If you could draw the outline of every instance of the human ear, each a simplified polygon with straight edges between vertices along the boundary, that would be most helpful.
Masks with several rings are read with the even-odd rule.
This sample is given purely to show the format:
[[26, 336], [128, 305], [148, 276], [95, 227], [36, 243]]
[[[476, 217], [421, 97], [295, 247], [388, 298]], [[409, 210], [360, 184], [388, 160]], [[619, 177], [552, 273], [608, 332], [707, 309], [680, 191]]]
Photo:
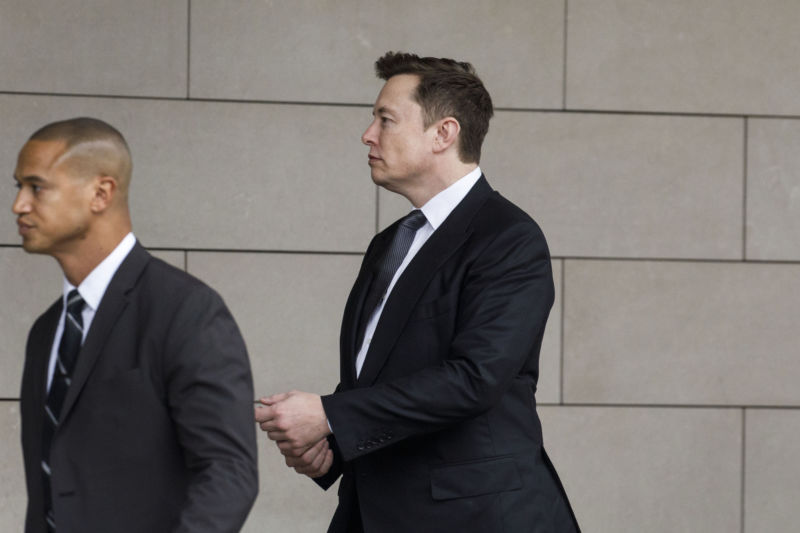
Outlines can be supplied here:
[[94, 213], [99, 213], [107, 209], [111, 204], [117, 189], [117, 182], [115, 178], [111, 176], [102, 175], [95, 178], [93, 184], [93, 194], [91, 202], [91, 208]]
[[460, 130], [460, 125], [454, 117], [445, 117], [439, 121], [436, 127], [436, 136], [434, 140], [434, 152], [443, 152], [456, 143]]

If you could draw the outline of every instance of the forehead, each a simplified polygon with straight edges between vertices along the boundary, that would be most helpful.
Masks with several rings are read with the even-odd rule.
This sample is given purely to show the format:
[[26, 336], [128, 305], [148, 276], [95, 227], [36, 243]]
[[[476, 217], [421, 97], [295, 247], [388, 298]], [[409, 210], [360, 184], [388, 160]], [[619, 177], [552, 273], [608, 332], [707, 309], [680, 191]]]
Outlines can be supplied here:
[[387, 81], [378, 96], [375, 105], [376, 110], [382, 107], [393, 108], [409, 106], [409, 104], [418, 105], [414, 99], [414, 93], [419, 83], [419, 77], [412, 74], [400, 74], [392, 77]]
[[17, 162], [16, 174], [18, 178], [23, 177], [27, 175], [40, 173], [51, 169], [59, 163], [67, 149], [65, 141], [43, 141], [31, 140], [26, 143], [20, 152]]

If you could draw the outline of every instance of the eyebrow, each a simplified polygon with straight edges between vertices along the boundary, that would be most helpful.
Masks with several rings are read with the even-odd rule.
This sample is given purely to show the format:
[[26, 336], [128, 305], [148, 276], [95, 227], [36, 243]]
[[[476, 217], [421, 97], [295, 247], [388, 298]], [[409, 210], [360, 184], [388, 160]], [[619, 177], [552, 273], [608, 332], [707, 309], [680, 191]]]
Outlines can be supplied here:
[[390, 108], [386, 106], [382, 106], [373, 111], [373, 115], [385, 113], [392, 114], [394, 114], [394, 111]]
[[15, 174], [12, 178], [16, 181], [20, 183], [28, 183], [41, 184], [46, 183], [46, 180], [38, 176], [34, 175], [23, 176], [19, 179]]

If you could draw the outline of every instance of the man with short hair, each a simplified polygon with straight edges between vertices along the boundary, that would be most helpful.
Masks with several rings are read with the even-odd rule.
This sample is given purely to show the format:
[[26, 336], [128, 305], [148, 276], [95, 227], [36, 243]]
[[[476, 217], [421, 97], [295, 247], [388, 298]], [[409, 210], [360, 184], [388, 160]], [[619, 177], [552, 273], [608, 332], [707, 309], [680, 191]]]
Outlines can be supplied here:
[[219, 295], [202, 282], [148, 254], [133, 236], [127, 198], [132, 166], [128, 143], [114, 127], [94, 118], [77, 118], [50, 124], [35, 132], [20, 151], [14, 177], [19, 191], [12, 207], [26, 252], [52, 255], [64, 271], [63, 294], [33, 325], [28, 338], [21, 394], [22, 440], [28, 498], [25, 532], [85, 533], [239, 532], [258, 491], [255, 434], [252, 422], [252, 379], [245, 346], [233, 319]]
[[376, 61], [377, 75], [386, 81], [373, 108], [374, 119], [363, 135], [373, 182], [407, 198], [416, 209], [372, 239], [345, 308], [340, 339], [341, 381], [334, 394], [323, 397], [296, 391], [263, 398], [255, 417], [286, 457], [286, 463], [328, 488], [341, 475], [338, 507], [328, 532], [407, 533], [476, 532], [568, 533], [579, 530], [562, 485], [543, 448], [541, 427], [535, 406], [539, 352], [554, 293], [549, 250], [539, 227], [527, 214], [492, 190], [478, 165], [482, 144], [493, 111], [491, 98], [469, 63], [391, 52]]

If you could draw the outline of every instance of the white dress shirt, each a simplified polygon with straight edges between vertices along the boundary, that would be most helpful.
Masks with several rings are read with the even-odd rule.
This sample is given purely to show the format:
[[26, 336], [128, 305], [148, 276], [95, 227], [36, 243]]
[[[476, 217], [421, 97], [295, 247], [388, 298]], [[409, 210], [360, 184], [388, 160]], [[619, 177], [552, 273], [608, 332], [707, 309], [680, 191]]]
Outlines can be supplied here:
[[[128, 233], [112, 252], [99, 264], [91, 272], [80, 284], [77, 288], [78, 292], [85, 302], [82, 312], [83, 333], [82, 344], [85, 339], [97, 309], [112, 278], [121, 264], [135, 245], [136, 240], [133, 233]], [[49, 391], [53, 376], [58, 354], [59, 345], [63, 334], [66, 311], [67, 294], [75, 288], [65, 277], [63, 283], [63, 301], [62, 310], [51, 351], [48, 369], [47, 390]]]
[[463, 199], [483, 174], [479, 166], [436, 195], [420, 208], [428, 221], [416, 232], [414, 239], [403, 261], [395, 273], [390, 283], [384, 299], [378, 304], [365, 328], [364, 339], [356, 359], [356, 376], [360, 375], [372, 338], [380, 318], [384, 305], [397, 281], [410, 262], [432, 234], [436, 230]]

